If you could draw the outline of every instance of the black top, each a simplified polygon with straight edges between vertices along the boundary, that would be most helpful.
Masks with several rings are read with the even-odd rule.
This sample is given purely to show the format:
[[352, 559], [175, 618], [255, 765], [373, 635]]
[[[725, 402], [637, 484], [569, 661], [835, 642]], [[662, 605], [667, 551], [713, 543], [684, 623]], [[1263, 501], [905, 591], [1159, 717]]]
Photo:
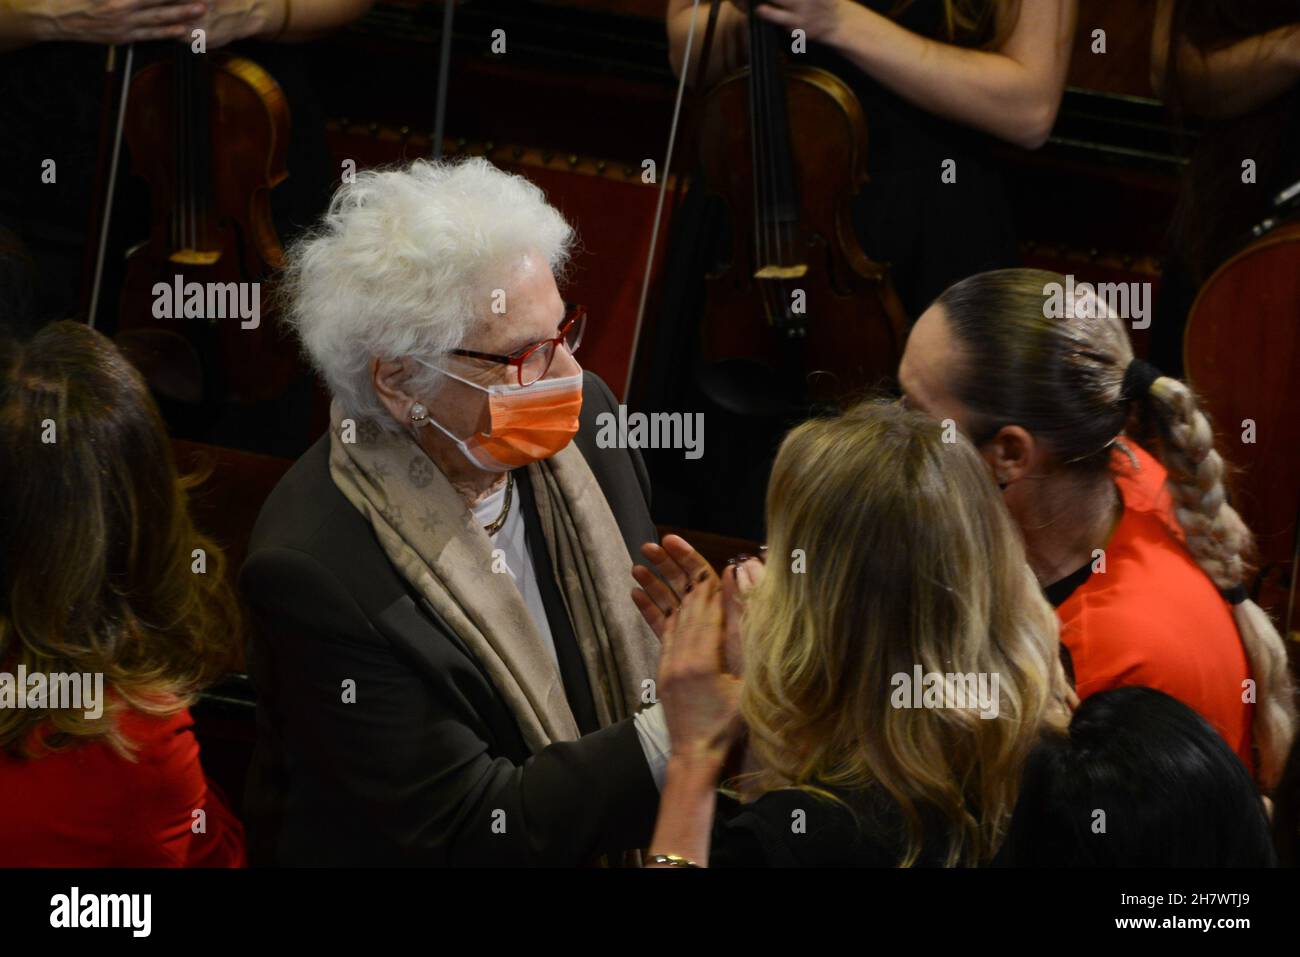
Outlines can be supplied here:
[[[790, 62], [822, 67], [837, 75], [853, 89], [863, 108], [867, 125], [867, 165], [870, 178], [854, 205], [854, 221], [864, 249], [874, 260], [891, 264], [891, 278], [909, 316], [914, 320], [948, 285], [981, 271], [1019, 265], [1018, 248], [1006, 186], [990, 153], [992, 138], [966, 125], [942, 118], [906, 101], [845, 58], [820, 44], [810, 44], [806, 57], [792, 57]], [[913, 0], [893, 20], [912, 32], [945, 43], [943, 0]], [[896, 6], [895, 0], [857, 0], [862, 5], [888, 17]], [[955, 161], [956, 182], [941, 181], [945, 160]]]
[[1092, 563], [1090, 561], [1065, 577], [1043, 588], [1044, 597], [1057, 609], [1080, 587], [1089, 579], [1092, 573]]
[[[857, 791], [833, 791], [848, 807], [813, 793], [793, 788], [771, 791], [746, 806], [720, 793], [709, 857], [709, 867], [898, 867], [904, 855], [908, 836], [901, 811], [879, 786]], [[934, 811], [922, 811], [925, 843], [914, 867], [938, 867], [946, 864], [946, 827]]]

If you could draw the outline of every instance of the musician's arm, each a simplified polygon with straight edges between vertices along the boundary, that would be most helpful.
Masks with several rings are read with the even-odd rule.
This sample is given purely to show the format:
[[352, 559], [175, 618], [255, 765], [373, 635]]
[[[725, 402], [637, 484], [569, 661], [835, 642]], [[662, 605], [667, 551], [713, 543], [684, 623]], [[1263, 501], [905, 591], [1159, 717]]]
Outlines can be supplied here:
[[0, 0], [0, 53], [13, 51], [40, 41], [41, 24], [29, 11], [19, 8], [9, 0]]
[[293, 42], [314, 39], [322, 33], [363, 16], [373, 4], [374, 0], [251, 0], [252, 5], [264, 8], [264, 26], [257, 34], [263, 38], [272, 38], [280, 42]]
[[[706, 80], [709, 85], [728, 73], [741, 68], [747, 63], [747, 15], [730, 2], [724, 2], [719, 12]], [[694, 9], [692, 0], [668, 0], [666, 17], [670, 62], [674, 75], [680, 77], [682, 64]], [[711, 4], [706, 0], [701, 1], [692, 44], [690, 85], [696, 85], [703, 42]]]
[[109, 45], [143, 41], [179, 38], [186, 31], [186, 23], [194, 18], [200, 7], [178, 0], [164, 3], [148, 0], [0, 0], [0, 52], [8, 52], [39, 43], [55, 41], [94, 43]]
[[192, 29], [202, 27], [207, 33], [207, 46], [214, 48], [249, 37], [289, 42], [307, 40], [362, 16], [375, 0], [206, 0], [202, 3], [177, 0], [0, 0], [0, 53], [43, 42], [58, 41], [112, 44], [168, 39], [189, 41]]
[[[1225, 118], [1250, 112], [1286, 91], [1300, 81], [1300, 22], [1244, 39], [1212, 52], [1203, 52], [1184, 37], [1177, 44], [1176, 72], [1183, 108], [1194, 114], [1209, 118]], [[1151, 58], [1151, 84], [1158, 97], [1167, 98], [1172, 91], [1166, 90], [1173, 0], [1159, 0], [1152, 37]]]
[[902, 98], [927, 111], [976, 128], [1026, 148], [1036, 148], [1045, 142], [1054, 124], [1066, 81], [1077, 12], [1077, 0], [1022, 0], [1014, 27], [999, 49], [992, 51], [969, 49], [919, 36], [867, 7], [845, 0], [771, 0], [758, 9], [771, 21], [790, 29], [803, 25], [809, 38], [829, 45]]

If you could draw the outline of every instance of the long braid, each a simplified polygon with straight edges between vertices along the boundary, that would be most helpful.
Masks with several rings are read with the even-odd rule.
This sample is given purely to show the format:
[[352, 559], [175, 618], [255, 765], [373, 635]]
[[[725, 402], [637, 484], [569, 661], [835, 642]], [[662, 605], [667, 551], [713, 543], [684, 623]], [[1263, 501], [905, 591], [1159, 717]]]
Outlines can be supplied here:
[[[1182, 381], [1166, 376], [1155, 379], [1142, 401], [1154, 416], [1163, 440], [1150, 449], [1166, 467], [1177, 520], [1184, 531], [1189, 552], [1215, 584], [1224, 592], [1246, 584], [1250, 569], [1248, 557], [1253, 549], [1253, 536], [1235, 509], [1227, 503], [1223, 480], [1224, 462], [1215, 448], [1212, 427], [1191, 390]], [[1275, 784], [1287, 759], [1295, 729], [1296, 711], [1285, 645], [1266, 612], [1248, 598], [1233, 605], [1233, 616], [1256, 683], [1257, 696], [1253, 731], [1260, 758], [1259, 779], [1266, 789]]]

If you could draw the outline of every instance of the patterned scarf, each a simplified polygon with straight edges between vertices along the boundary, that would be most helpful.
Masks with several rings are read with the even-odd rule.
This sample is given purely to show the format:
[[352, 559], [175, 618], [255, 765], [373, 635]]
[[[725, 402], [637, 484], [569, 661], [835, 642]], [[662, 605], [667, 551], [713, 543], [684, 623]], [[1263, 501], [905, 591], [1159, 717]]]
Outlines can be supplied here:
[[[448, 480], [406, 431], [386, 432], [373, 423], [345, 421], [337, 401], [331, 405], [330, 472], [337, 487], [368, 520], [390, 561], [472, 652], [514, 714], [528, 747], [535, 753], [553, 742], [577, 739], [580, 733], [565, 694], [562, 676], [509, 573], [495, 573], [492, 541]], [[600, 725], [605, 727], [638, 712], [644, 682], [655, 679], [660, 645], [630, 599], [632, 561], [607, 501], [580, 450], [571, 444], [550, 459], [528, 466], [546, 545], [587, 672]]]

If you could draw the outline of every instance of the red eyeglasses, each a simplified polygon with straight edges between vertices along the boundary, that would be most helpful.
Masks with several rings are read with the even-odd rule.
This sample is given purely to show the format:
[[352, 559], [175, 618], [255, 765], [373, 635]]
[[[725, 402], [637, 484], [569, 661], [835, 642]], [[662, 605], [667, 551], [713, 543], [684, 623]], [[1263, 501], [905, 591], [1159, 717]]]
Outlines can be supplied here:
[[452, 355], [510, 365], [516, 367], [520, 386], [530, 386], [545, 376], [555, 356], [557, 346], [563, 342], [571, 354], [577, 351], [581, 342], [586, 322], [586, 312], [584, 306], [566, 303], [566, 314], [558, 329], [557, 336], [527, 346], [510, 355], [500, 355], [461, 349], [450, 350]]

